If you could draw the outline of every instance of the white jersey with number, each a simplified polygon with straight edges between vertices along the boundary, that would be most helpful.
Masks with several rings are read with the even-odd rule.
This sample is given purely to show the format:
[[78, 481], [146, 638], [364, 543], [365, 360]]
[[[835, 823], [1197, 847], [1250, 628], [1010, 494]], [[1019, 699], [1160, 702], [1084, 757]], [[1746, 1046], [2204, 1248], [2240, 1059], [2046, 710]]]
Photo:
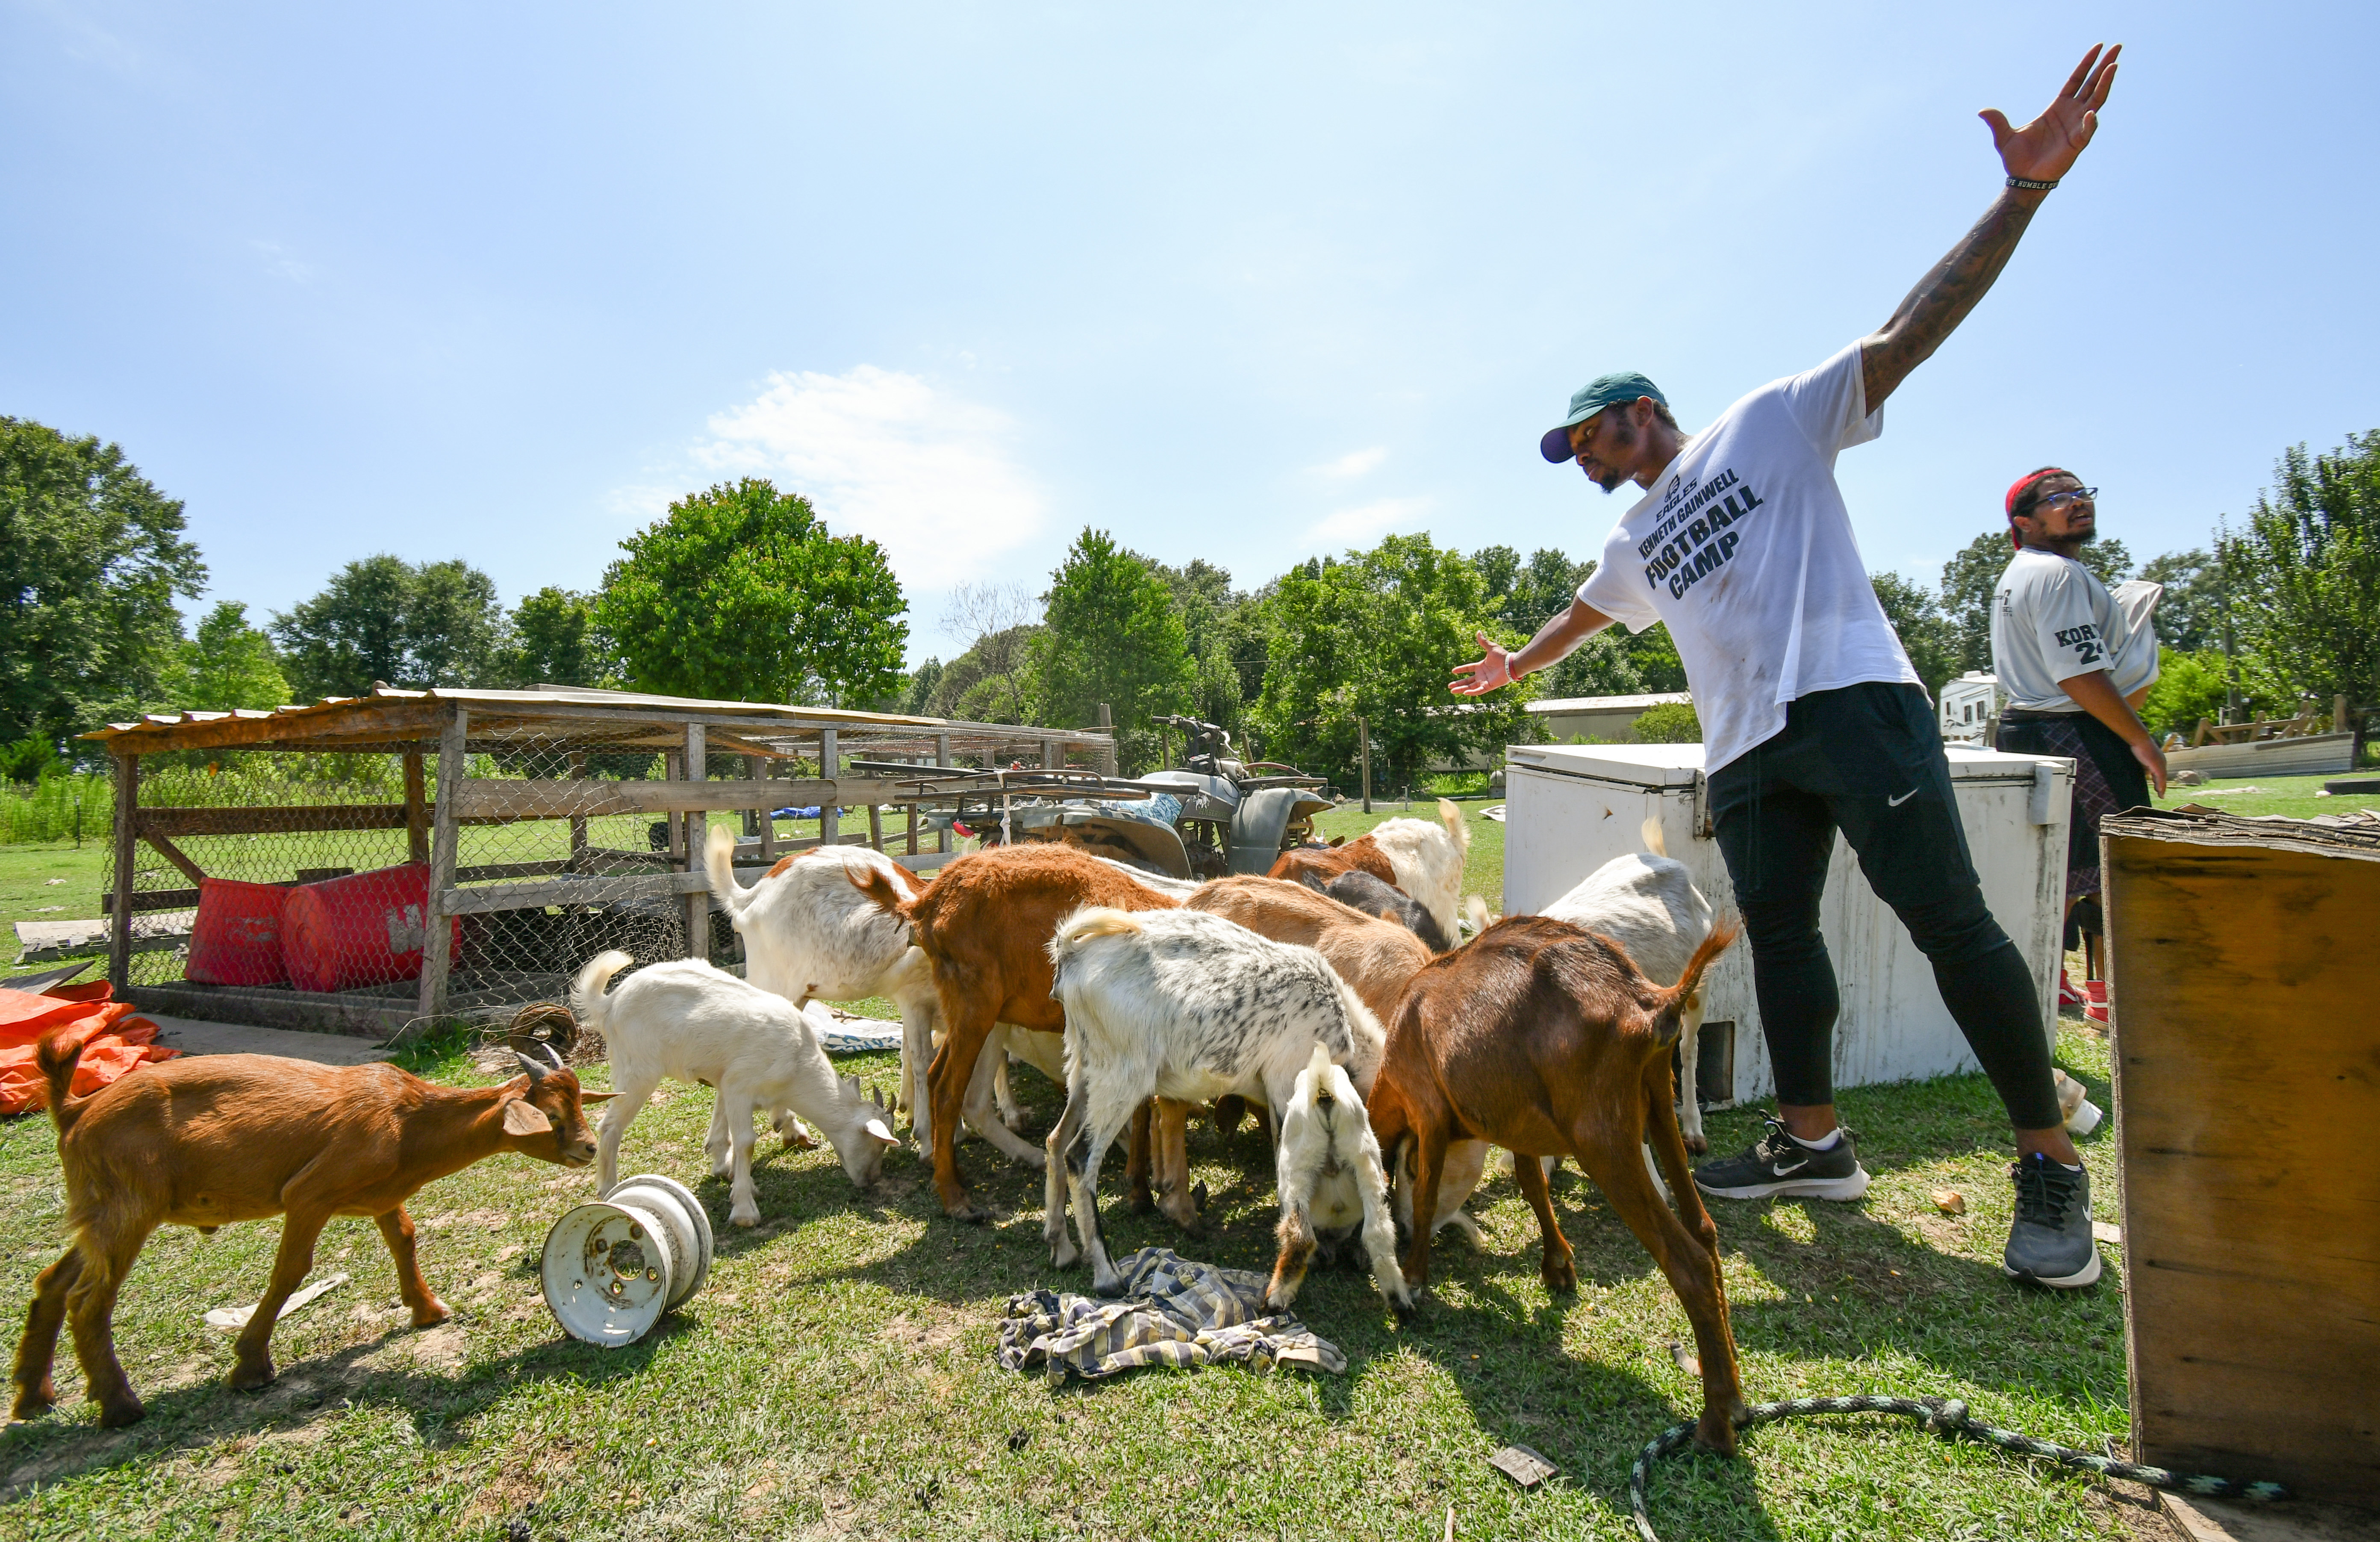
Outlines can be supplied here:
[[2155, 681], [2158, 673], [2157, 645], [2147, 616], [2155, 598], [2155, 586], [2134, 586], [2148, 592], [2137, 625], [2101, 581], [2079, 561], [2029, 547], [2015, 553], [1998, 588], [1992, 608], [1991, 644], [1996, 675], [2013, 707], [2033, 710], [2073, 713], [2082, 710], [2061, 689], [2061, 681], [2105, 670], [2119, 694], [2128, 696]]
[[1805, 695], [1866, 682], [1921, 683], [1886, 616], [1863, 563], [1833, 468], [1840, 450], [1876, 438], [1882, 411], [1867, 412], [1860, 346], [1855, 343], [1811, 371], [1772, 382], [1742, 397], [1691, 441], [1611, 531], [1597, 569], [1577, 591], [1582, 601], [1635, 631], [1666, 622], [1687, 674], [1706, 741], [1706, 769], [1716, 771], [1782, 730], [1788, 703]]

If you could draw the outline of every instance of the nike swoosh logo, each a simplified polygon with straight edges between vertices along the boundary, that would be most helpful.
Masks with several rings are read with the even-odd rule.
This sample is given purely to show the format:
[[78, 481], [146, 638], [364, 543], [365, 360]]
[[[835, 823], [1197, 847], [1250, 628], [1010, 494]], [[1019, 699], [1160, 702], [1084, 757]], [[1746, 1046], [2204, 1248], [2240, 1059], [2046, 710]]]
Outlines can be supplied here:
[[1804, 1159], [1789, 1164], [1781, 1162], [1772, 1165], [1772, 1174], [1781, 1178], [1791, 1174], [1809, 1165], [1809, 1159]]
[[1897, 807], [1909, 799], [1914, 796], [1917, 789], [1913, 788], [1897, 797], [1891, 797], [1888, 799], [1888, 807]]

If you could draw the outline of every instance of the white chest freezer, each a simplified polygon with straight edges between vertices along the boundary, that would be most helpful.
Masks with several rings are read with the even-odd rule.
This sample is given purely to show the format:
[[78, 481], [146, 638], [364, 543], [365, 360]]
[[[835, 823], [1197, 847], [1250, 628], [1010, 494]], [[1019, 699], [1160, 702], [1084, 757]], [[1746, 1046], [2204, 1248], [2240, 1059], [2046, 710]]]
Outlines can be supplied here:
[[[1538, 913], [1610, 858], [1641, 850], [1643, 821], [1658, 817], [1668, 854], [1686, 863], [1697, 886], [1721, 917], [1738, 914], [1724, 861], [1710, 828], [1700, 745], [1511, 746], [1507, 753], [1505, 913]], [[1893, 913], [1872, 891], [1839, 833], [1821, 902], [1821, 926], [1840, 985], [1841, 1009], [1833, 1038], [1833, 1075], [1838, 1087], [1911, 1080], [1977, 1069], [1977, 1063], [1942, 1001], [1931, 967]], [[1950, 746], [1946, 748], [1966, 838], [1990, 910], [2022, 953], [2034, 977], [2046, 1034], [2055, 1035], [2072, 761]], [[1749, 944], [1739, 941], [1707, 974], [1695, 1085], [1706, 1105], [1767, 1097], [1774, 1087], [1755, 995]]]

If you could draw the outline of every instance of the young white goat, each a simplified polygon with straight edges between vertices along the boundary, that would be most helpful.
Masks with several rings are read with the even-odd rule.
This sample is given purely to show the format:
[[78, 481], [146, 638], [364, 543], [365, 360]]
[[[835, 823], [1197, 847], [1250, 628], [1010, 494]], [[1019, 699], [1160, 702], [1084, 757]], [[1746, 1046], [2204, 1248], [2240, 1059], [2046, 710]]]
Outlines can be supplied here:
[[[904, 1033], [897, 1108], [906, 1109], [921, 1148], [931, 1149], [930, 1102], [923, 1093], [937, 1034], [938, 997], [925, 954], [909, 944], [907, 926], [871, 903], [848, 876], [870, 870], [882, 872], [903, 894], [915, 895], [926, 883], [886, 855], [857, 844], [820, 847], [783, 859], [748, 889], [735, 883], [732, 864], [735, 838], [726, 827], [713, 826], [704, 853], [710, 891], [746, 941], [746, 979], [802, 1007], [809, 1002], [889, 997], [899, 1009]], [[1020, 1115], [1007, 1091], [1005, 1056], [985, 1056], [986, 1072], [970, 1086], [964, 1116], [968, 1123], [1019, 1162], [1038, 1166], [1041, 1149], [1012, 1134]], [[720, 1171], [729, 1144], [725, 1101], [716, 1108], [706, 1147]], [[772, 1126], [799, 1145], [799, 1120], [788, 1110], [768, 1109]]]
[[1402, 1281], [1381, 1152], [1362, 1100], [1346, 1071], [1332, 1062], [1326, 1045], [1316, 1043], [1307, 1067], [1299, 1074], [1281, 1124], [1276, 1164], [1282, 1213], [1277, 1230], [1280, 1250], [1266, 1298], [1269, 1305], [1283, 1309], [1293, 1305], [1310, 1261], [1318, 1250], [1324, 1262], [1333, 1262], [1338, 1248], [1350, 1235], [1359, 1235], [1376, 1280]]
[[884, 1150], [899, 1143], [888, 1128], [889, 1111], [879, 1096], [864, 1095], [856, 1078], [838, 1078], [803, 1013], [783, 998], [695, 959], [653, 964], [607, 992], [612, 977], [634, 960], [616, 949], [591, 959], [574, 980], [571, 1004], [581, 1022], [604, 1035], [617, 1095], [598, 1133], [599, 1193], [609, 1193], [616, 1179], [618, 1148], [626, 1129], [664, 1078], [712, 1085], [731, 1138], [731, 1221], [749, 1227], [759, 1220], [750, 1169], [755, 1109], [789, 1109], [819, 1124], [854, 1184], [865, 1189], [878, 1181]]
[[[1134, 912], [1087, 905], [1062, 921], [1049, 944], [1056, 998], [1064, 1008], [1068, 1099], [1059, 1124], [1047, 1139], [1045, 1236], [1054, 1263], [1064, 1266], [1081, 1256], [1067, 1234], [1067, 1197], [1092, 1262], [1094, 1291], [1111, 1294], [1122, 1284], [1099, 1234], [1097, 1178], [1108, 1145], [1152, 1095], [1204, 1104], [1228, 1095], [1264, 1099], [1281, 1131], [1299, 1079], [1318, 1047], [1348, 1072], [1351, 1088], [1366, 1086], [1377, 1075], [1385, 1038], [1378, 1022], [1355, 993], [1311, 948], [1270, 941], [1223, 917], [1188, 909]], [[1375, 1275], [1382, 1293], [1402, 1314], [1412, 1305], [1401, 1274], [1392, 1268]], [[1367, 1225], [1391, 1226], [1380, 1208], [1381, 1185], [1358, 1185]], [[1307, 1141], [1305, 1155], [1327, 1161], [1337, 1143]], [[1065, 1154], [1087, 1135], [1080, 1158], [1070, 1165]], [[1310, 1192], [1310, 1182], [1283, 1191], [1285, 1210], [1293, 1192]], [[1281, 1155], [1285, 1185], [1293, 1157]]]

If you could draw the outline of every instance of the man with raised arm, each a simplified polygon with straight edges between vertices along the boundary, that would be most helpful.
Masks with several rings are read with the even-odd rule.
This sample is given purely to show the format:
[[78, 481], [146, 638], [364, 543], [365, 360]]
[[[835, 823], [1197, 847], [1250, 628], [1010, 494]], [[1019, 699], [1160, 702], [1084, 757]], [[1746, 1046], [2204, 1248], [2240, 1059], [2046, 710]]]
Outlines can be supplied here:
[[1486, 657], [1457, 669], [1456, 693], [1479, 696], [1553, 663], [1614, 620], [1637, 630], [1666, 622], [1686, 670], [1704, 732], [1710, 811], [1754, 954], [1755, 988], [1778, 1088], [1779, 1114], [1751, 1148], [1696, 1172], [1705, 1191], [1731, 1198], [1792, 1194], [1853, 1200], [1869, 1182], [1832, 1106], [1831, 1035], [1839, 1007], [1837, 983], [1818, 925], [1821, 891], [1838, 830], [1933, 965], [1944, 999], [2003, 1101], [2016, 1131], [2016, 1218], [2003, 1259], [2010, 1276], [2070, 1289], [2097, 1279], [2087, 1176], [2062, 1125], [2041, 1013], [2026, 962], [1987, 910], [1968, 853], [1935, 714], [1868, 580], [1832, 468], [1838, 453], [1880, 434], [1882, 403], [1972, 310], [2000, 272], [2035, 211], [2094, 136], [2120, 49], [2093, 47], [2043, 115], [2018, 129], [1996, 110], [1985, 111], [2008, 181], [1985, 215], [1904, 299], [1884, 326], [1809, 371], [1754, 390], [1697, 435], [1683, 435], [1660, 392], [1641, 374], [1605, 374], [1572, 395], [1568, 415], [1540, 443], [1548, 461], [1572, 460], [1608, 493], [1631, 481], [1646, 491], [1616, 525], [1573, 604], [1515, 652], [1480, 637]]

